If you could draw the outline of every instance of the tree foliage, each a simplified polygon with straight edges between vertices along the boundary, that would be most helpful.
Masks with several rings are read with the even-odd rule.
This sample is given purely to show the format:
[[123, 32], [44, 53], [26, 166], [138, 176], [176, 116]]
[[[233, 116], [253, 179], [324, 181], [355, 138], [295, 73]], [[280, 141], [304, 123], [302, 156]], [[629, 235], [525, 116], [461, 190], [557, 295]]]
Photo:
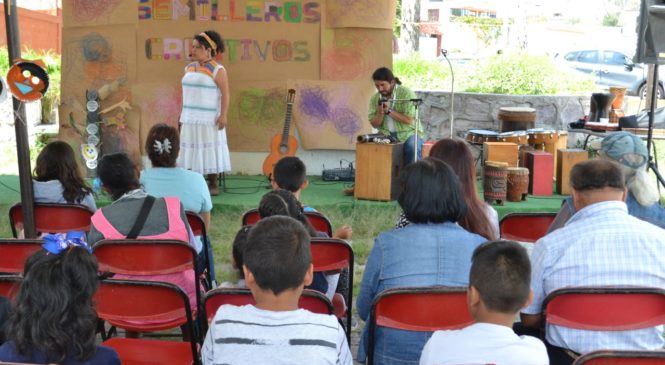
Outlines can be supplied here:
[[455, 21], [469, 25], [476, 36], [486, 47], [491, 45], [498, 40], [502, 33], [502, 21], [499, 19], [486, 17], [466, 16], [461, 16], [453, 18]]

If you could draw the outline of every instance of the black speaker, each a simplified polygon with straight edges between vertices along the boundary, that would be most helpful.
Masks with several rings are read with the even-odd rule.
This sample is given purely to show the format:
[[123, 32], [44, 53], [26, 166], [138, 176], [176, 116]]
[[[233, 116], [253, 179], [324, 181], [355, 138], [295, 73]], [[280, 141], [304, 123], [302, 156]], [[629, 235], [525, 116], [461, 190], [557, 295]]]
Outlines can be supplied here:
[[665, 17], [660, 15], [659, 6], [665, 6], [665, 0], [642, 0], [641, 3], [638, 30], [637, 48], [634, 58], [634, 63], [659, 64], [665, 64]]

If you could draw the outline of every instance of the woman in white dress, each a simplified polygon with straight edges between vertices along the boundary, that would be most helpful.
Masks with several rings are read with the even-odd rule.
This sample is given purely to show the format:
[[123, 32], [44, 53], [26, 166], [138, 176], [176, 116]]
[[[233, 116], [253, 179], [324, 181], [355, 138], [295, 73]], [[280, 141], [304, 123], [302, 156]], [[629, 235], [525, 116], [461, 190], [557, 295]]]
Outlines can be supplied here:
[[219, 195], [217, 180], [218, 174], [231, 169], [229, 153], [226, 136], [227, 116], [229, 105], [229, 90], [227, 73], [224, 67], [215, 60], [216, 56], [224, 52], [224, 45], [219, 33], [209, 30], [194, 36], [192, 43], [191, 59], [195, 61], [187, 65], [182, 79], [183, 101], [183, 107], [180, 118], [181, 127], [180, 136], [180, 153], [177, 164], [181, 167], [206, 175], [208, 179], [208, 185], [211, 195]]

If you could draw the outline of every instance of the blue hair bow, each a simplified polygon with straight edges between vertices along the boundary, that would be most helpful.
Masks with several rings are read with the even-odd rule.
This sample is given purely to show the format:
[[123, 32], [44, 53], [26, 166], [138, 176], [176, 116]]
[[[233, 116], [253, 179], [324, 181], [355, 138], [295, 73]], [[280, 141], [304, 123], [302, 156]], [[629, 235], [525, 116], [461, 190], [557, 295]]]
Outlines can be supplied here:
[[50, 253], [55, 254], [59, 254], [71, 247], [81, 247], [90, 253], [92, 253], [92, 248], [85, 242], [85, 233], [80, 231], [72, 231], [65, 233], [47, 234], [43, 236], [44, 241], [43, 248]]

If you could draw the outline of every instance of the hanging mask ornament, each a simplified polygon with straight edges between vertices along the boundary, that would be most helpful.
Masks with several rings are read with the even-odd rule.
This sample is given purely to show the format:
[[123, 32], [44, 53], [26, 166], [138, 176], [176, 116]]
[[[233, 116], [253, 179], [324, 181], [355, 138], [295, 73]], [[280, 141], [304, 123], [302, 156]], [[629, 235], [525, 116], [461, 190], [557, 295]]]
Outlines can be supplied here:
[[48, 89], [49, 85], [49, 80], [48, 75], [41, 64], [41, 61], [34, 61], [18, 60], [9, 70], [7, 76], [7, 83], [10, 91], [15, 98], [23, 102], [31, 102], [41, 99]]

